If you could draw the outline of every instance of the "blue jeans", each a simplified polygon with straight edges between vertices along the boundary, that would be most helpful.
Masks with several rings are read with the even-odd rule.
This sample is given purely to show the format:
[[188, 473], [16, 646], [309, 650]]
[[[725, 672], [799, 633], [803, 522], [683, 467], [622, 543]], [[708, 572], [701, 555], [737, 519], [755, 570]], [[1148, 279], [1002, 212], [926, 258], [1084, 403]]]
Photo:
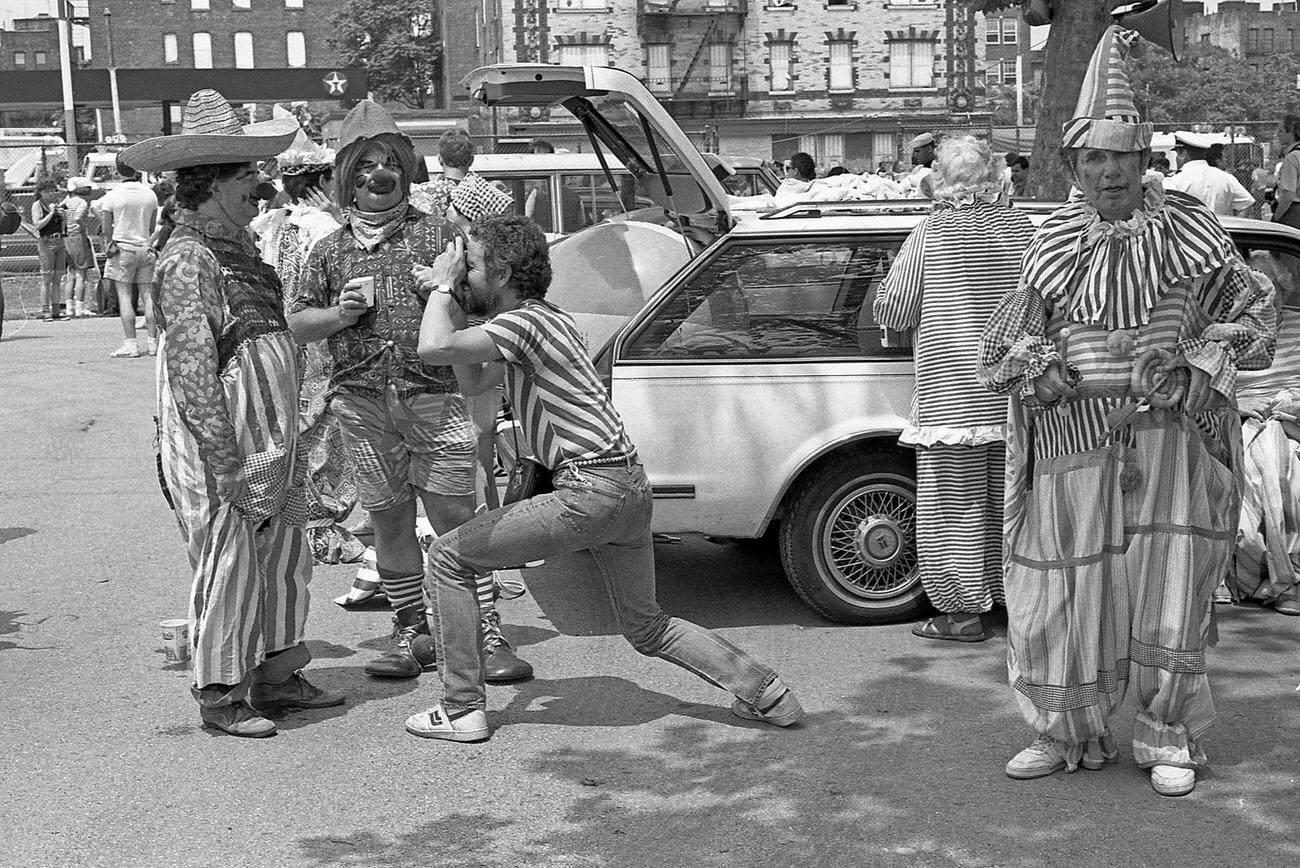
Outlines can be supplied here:
[[621, 632], [639, 653], [671, 661], [753, 705], [777, 674], [719, 636], [691, 622], [665, 615], [656, 601], [654, 556], [650, 528], [652, 496], [642, 467], [633, 459], [628, 466], [564, 467], [554, 474], [555, 491], [484, 513], [438, 539], [428, 556], [428, 574], [434, 604], [433, 623], [443, 687], [442, 706], [450, 711], [486, 707], [479, 607], [475, 596], [476, 576], [491, 570], [580, 550], [590, 551], [602, 575]]

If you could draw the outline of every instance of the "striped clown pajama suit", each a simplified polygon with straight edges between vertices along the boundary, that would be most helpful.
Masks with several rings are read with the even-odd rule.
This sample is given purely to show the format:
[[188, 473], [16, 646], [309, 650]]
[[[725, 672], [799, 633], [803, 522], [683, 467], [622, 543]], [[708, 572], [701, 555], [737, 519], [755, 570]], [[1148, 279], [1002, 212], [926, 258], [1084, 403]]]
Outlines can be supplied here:
[[929, 600], [941, 612], [979, 614], [1002, 602], [1002, 516], [1006, 399], [986, 391], [976, 377], [979, 341], [984, 325], [1002, 297], [1017, 285], [1020, 259], [1034, 231], [1025, 214], [979, 198], [963, 204], [942, 204], [913, 231], [900, 250], [874, 301], [874, 315], [879, 325], [897, 330], [915, 330], [916, 385], [909, 424], [899, 441], [917, 448], [917, 509], [916, 538], [921, 579]]
[[[303, 480], [295, 459], [298, 413], [298, 348], [285, 324], [278, 282], [243, 238], [222, 235], [217, 227], [184, 210], [159, 266], [158, 310], [162, 334], [157, 375], [160, 467], [193, 568], [189, 613], [195, 690], [200, 702], [217, 705], [237, 701], [245, 695], [255, 670], [270, 681], [282, 681], [311, 660], [302, 639], [308, 610], [312, 555], [301, 521], [306, 508]], [[228, 471], [242, 467], [248, 480], [247, 495], [232, 504], [217, 497], [216, 467]]]
[[[989, 323], [981, 345], [981, 375], [990, 388], [1014, 394], [1007, 459], [1006, 574], [1009, 679], [1021, 713], [1037, 732], [1067, 743], [1067, 766], [1076, 765], [1088, 739], [1110, 739], [1109, 720], [1131, 689], [1138, 709], [1131, 742], [1137, 765], [1194, 768], [1206, 759], [1198, 742], [1216, 718], [1204, 659], [1215, 589], [1229, 568], [1241, 503], [1234, 471], [1241, 466], [1240, 425], [1230, 402], [1237, 368], [1265, 368], [1272, 358], [1275, 323], [1271, 282], [1245, 266], [1217, 219], [1198, 202], [1148, 186], [1143, 207], [1123, 225], [1102, 222], [1090, 204], [1072, 201], [1047, 219], [1026, 255], [1023, 285], [1005, 299]], [[1177, 407], [1116, 416], [1147, 389], [1131, 382], [1137, 359], [1151, 349], [1164, 350], [1202, 371], [1222, 400], [1208, 412], [1190, 414]], [[1046, 410], [1034, 402], [1032, 380], [1062, 359], [1079, 377], [1075, 396]]]

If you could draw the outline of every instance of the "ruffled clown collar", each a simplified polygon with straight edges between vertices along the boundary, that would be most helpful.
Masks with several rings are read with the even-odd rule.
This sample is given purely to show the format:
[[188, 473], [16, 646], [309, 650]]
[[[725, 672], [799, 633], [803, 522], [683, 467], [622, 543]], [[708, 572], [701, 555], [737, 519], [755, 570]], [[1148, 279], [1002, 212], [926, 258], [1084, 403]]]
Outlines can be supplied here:
[[1064, 306], [1070, 319], [1113, 329], [1134, 329], [1145, 325], [1156, 302], [1171, 288], [1188, 283], [1219, 268], [1235, 256], [1235, 245], [1212, 212], [1188, 195], [1165, 192], [1157, 178], [1144, 180], [1142, 203], [1129, 219], [1105, 222], [1093, 206], [1078, 194], [1046, 220], [1025, 253], [1025, 283], [1058, 306]]

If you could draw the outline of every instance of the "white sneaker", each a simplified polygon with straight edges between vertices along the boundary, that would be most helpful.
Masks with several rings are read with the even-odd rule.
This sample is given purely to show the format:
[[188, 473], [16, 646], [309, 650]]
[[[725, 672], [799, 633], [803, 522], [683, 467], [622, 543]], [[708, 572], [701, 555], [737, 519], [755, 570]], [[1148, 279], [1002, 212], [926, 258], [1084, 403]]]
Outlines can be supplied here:
[[1193, 769], [1166, 765], [1156, 765], [1151, 768], [1151, 785], [1157, 793], [1167, 796], [1183, 796], [1193, 791], [1195, 784], [1195, 773]]
[[1005, 768], [1006, 775], [1015, 779], [1032, 779], [1046, 776], [1066, 767], [1067, 744], [1044, 734], [1040, 734], [1029, 746], [1020, 752], [1008, 762]]
[[733, 714], [744, 719], [760, 721], [781, 727], [787, 727], [797, 722], [803, 715], [803, 710], [796, 696], [777, 678], [764, 691], [754, 704], [750, 703], [738, 698], [733, 701], [731, 708]]
[[138, 346], [137, 341], [131, 340], [127, 340], [117, 350], [110, 354], [110, 358], [133, 358], [140, 357], [142, 354]]
[[405, 725], [408, 732], [419, 737], [464, 742], [473, 742], [487, 740], [490, 735], [486, 714], [483, 710], [475, 709], [465, 711], [454, 718], [449, 718], [441, 705], [436, 705], [424, 711], [413, 715], [408, 718]]

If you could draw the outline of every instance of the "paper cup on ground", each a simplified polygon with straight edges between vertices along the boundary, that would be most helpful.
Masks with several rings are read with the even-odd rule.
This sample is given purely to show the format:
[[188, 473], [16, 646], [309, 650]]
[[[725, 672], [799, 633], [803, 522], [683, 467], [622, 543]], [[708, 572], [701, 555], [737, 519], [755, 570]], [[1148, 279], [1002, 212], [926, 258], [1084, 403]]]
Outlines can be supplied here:
[[187, 619], [168, 619], [160, 622], [165, 653], [167, 663], [178, 663], [190, 659], [190, 648]]

